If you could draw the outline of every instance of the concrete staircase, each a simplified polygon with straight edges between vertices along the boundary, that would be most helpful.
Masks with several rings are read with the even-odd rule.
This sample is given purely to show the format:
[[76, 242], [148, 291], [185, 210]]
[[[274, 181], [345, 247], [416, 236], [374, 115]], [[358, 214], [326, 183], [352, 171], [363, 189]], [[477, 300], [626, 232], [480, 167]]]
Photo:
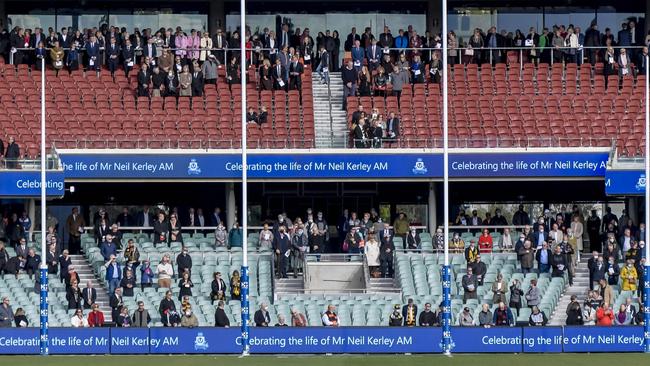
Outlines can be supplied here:
[[[331, 97], [328, 97], [328, 85], [321, 83], [318, 73], [313, 72], [312, 77], [313, 99], [315, 131], [315, 144], [316, 148], [345, 148], [349, 135], [346, 118], [346, 111], [342, 110], [343, 86], [340, 72], [330, 73], [330, 89]], [[330, 125], [330, 99], [331, 101], [331, 114], [332, 120]]]
[[97, 292], [97, 298], [96, 303], [100, 305], [100, 310], [104, 313], [106, 323], [112, 321], [111, 310], [109, 303], [109, 297], [106, 289], [99, 281], [96, 277], [89, 263], [83, 255], [71, 255], [72, 267], [73, 265], [80, 279], [79, 287], [82, 289], [86, 287], [86, 283], [90, 281]]
[[549, 325], [561, 326], [566, 324], [566, 309], [571, 300], [570, 301], [572, 295], [576, 295], [581, 305], [587, 294], [587, 293], [590, 288], [589, 279], [589, 271], [587, 265], [588, 260], [592, 256], [589, 254], [581, 254], [581, 260], [576, 265], [573, 281], [573, 286], [567, 286], [563, 294], [560, 298], [556, 307], [549, 321]]
[[396, 287], [394, 278], [371, 278], [369, 282], [370, 286], [367, 290], [368, 293], [399, 293], [400, 289]]
[[304, 283], [303, 276], [299, 275], [294, 279], [290, 274], [288, 278], [280, 279], [275, 279], [275, 292], [274, 290], [275, 299], [278, 299], [282, 297], [286, 298], [290, 298], [295, 295], [304, 293]]

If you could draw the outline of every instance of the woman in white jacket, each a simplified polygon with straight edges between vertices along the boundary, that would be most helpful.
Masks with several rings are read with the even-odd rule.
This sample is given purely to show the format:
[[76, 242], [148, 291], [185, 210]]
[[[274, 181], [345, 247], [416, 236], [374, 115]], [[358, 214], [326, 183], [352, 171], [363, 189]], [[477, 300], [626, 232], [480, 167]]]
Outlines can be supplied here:
[[380, 264], [379, 260], [380, 248], [379, 244], [375, 238], [375, 234], [369, 234], [367, 242], [365, 244], [365, 253], [370, 273], [371, 273], [378, 268]]
[[597, 309], [592, 308], [590, 303], [586, 301], [585, 302], [583, 308], [583, 325], [587, 325], [594, 326], [596, 323], [597, 318], [596, 313], [597, 315]]
[[203, 32], [203, 36], [200, 40], [200, 46], [201, 50], [199, 60], [201, 63], [206, 61], [208, 56], [211, 52], [210, 50], [212, 47], [213, 43], [208, 32]]

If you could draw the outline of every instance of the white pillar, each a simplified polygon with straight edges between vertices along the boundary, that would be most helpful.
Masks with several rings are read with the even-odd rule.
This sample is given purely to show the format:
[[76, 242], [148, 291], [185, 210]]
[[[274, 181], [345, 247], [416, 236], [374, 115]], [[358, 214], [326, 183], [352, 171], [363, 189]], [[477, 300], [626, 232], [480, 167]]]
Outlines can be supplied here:
[[428, 192], [428, 231], [431, 233], [435, 232], [437, 225], [437, 199], [436, 195], [437, 191], [436, 191], [434, 182], [430, 182]]
[[236, 201], [235, 194], [234, 183], [226, 183], [225, 196], [226, 194], [226, 218], [227, 228], [230, 229], [235, 222], [236, 218]]

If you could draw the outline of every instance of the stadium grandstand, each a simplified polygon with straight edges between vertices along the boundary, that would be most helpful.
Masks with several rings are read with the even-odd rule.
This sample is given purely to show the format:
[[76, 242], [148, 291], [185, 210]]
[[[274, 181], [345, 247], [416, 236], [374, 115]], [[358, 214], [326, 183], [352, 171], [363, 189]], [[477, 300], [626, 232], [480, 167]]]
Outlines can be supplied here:
[[[49, 329], [50, 352], [68, 354], [233, 353], [250, 353], [650, 352], [647, 246], [646, 147], [649, 26], [645, 21], [649, 2], [553, 1], [543, 6], [531, 2], [449, 1], [444, 35], [441, 1], [299, 3], [249, 1], [244, 30], [240, 25], [239, 2], [216, 0], [184, 2], [0, 1], [0, 216], [0, 354], [39, 354], [39, 333]], [[38, 276], [43, 258], [48, 275]], [[137, 343], [121, 343], [127, 335]]]

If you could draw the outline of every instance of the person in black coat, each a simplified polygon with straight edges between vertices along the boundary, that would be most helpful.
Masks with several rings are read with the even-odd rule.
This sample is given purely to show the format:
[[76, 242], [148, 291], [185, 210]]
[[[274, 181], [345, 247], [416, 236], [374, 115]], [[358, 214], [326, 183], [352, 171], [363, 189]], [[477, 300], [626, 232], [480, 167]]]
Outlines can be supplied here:
[[92, 287], [92, 282], [88, 281], [85, 288], [82, 290], [83, 308], [86, 309], [91, 309], [91, 305], [95, 303], [97, 298], [97, 290]]
[[135, 63], [135, 50], [129, 39], [127, 38], [124, 46], [121, 50], [122, 57], [124, 64], [125, 76], [128, 77], [130, 72], [133, 67]]
[[118, 317], [122, 311], [122, 309], [124, 305], [123, 300], [122, 291], [120, 287], [117, 287], [114, 293], [110, 295], [109, 302], [110, 308], [111, 306], [112, 312], [111, 310], [112, 319], [117, 320]]
[[158, 219], [153, 222], [154, 235], [153, 240], [154, 245], [161, 244], [165, 244], [168, 242], [169, 230], [169, 225], [165, 218], [165, 214], [161, 211], [158, 215]]
[[177, 312], [175, 304], [172, 298], [172, 291], [167, 291], [164, 298], [160, 301], [159, 311], [163, 325], [166, 327], [172, 327], [177, 326], [180, 322], [180, 317]]
[[287, 81], [285, 78], [285, 67], [281, 63], [280, 59], [278, 58], [275, 65], [273, 66], [271, 74], [274, 82], [274, 86], [275, 90], [286, 90], [287, 85]]
[[50, 245], [50, 247], [46, 254], [46, 261], [48, 269], [48, 274], [55, 274], [55, 276], [58, 272], [59, 267], [58, 262], [58, 258], [55, 251], [55, 246]]
[[9, 142], [7, 146], [5, 154], [6, 166], [9, 169], [16, 169], [18, 165], [17, 161], [20, 157], [20, 149], [13, 136], [9, 137]]
[[276, 254], [277, 260], [276, 262], [278, 267], [277, 269], [278, 277], [287, 278], [287, 267], [289, 260], [288, 256], [284, 254], [286, 254], [290, 247], [290, 236], [286, 233], [286, 229], [284, 226], [280, 226], [278, 234], [274, 236], [273, 246]]
[[134, 295], [134, 289], [136, 286], [136, 279], [134, 276], [132, 271], [127, 271], [125, 276], [121, 279], [120, 286], [122, 289], [123, 296], [129, 297], [133, 297]]
[[268, 312], [268, 306], [266, 303], [262, 303], [259, 310], [256, 311], [254, 315], [254, 321], [256, 326], [259, 327], [268, 327], [270, 323], [270, 316]]
[[149, 97], [150, 84], [151, 80], [151, 75], [148, 69], [148, 65], [144, 62], [141, 69], [138, 73], [137, 78], [138, 85], [137, 90], [138, 96]]
[[225, 305], [224, 301], [219, 301], [215, 313], [215, 327], [222, 327], [227, 328], [231, 325], [229, 319], [226, 314], [224, 309]]
[[192, 75], [191, 86], [192, 96], [196, 96], [200, 97], [203, 96], [204, 90], [204, 83], [205, 83], [203, 74], [200, 70], [198, 63], [195, 63], [194, 68]]
[[106, 63], [113, 78], [118, 67], [121, 53], [121, 49], [117, 42], [115, 38], [110, 38], [110, 44], [106, 48], [105, 55], [106, 53]]
[[82, 294], [76, 282], [73, 283], [66, 293], [66, 299], [68, 302], [68, 310], [74, 309], [78, 309], [82, 307]]
[[298, 58], [297, 53], [293, 55], [291, 64], [289, 66], [289, 90], [295, 90], [302, 91], [302, 84], [301, 77], [304, 70], [303, 65], [298, 62]]
[[394, 269], [393, 268], [393, 257], [395, 249], [394, 243], [391, 237], [391, 240], [382, 240], [380, 248], [380, 258], [381, 274], [383, 278], [392, 278]]
[[221, 273], [217, 271], [214, 275], [214, 279], [211, 284], [211, 292], [210, 297], [213, 304], [215, 300], [221, 300], [225, 299], [226, 289], [226, 285], [225, 281], [221, 277]]
[[186, 270], [189, 273], [191, 273], [192, 267], [192, 259], [188, 252], [188, 248], [187, 247], [183, 247], [181, 253], [177, 256], [176, 261], [179, 276], [183, 274]]

